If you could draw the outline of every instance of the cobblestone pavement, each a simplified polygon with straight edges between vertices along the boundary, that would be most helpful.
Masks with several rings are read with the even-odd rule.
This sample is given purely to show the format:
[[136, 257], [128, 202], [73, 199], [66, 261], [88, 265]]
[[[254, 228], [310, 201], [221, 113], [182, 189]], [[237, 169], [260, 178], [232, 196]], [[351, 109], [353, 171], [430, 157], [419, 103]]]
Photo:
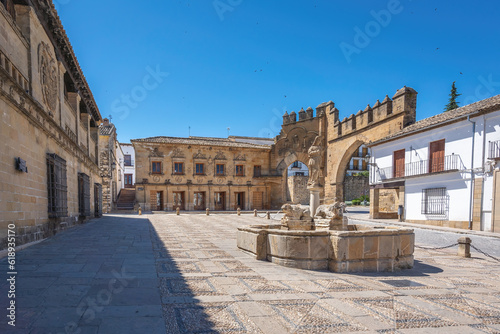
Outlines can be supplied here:
[[[336, 274], [324, 271], [307, 271], [282, 267], [257, 259], [236, 249], [236, 227], [266, 221], [249, 215], [188, 215], [157, 214], [144, 216], [128, 215], [108, 216], [63, 232], [48, 240], [17, 253], [16, 308], [16, 327], [14, 331], [6, 324], [7, 286], [5, 278], [0, 281], [1, 302], [0, 333], [274, 333], [496, 333], [500, 333], [500, 263], [476, 254], [472, 259], [457, 258], [456, 249], [436, 250], [416, 249], [414, 269], [393, 273]], [[7, 273], [6, 259], [0, 261], [1, 278]]]

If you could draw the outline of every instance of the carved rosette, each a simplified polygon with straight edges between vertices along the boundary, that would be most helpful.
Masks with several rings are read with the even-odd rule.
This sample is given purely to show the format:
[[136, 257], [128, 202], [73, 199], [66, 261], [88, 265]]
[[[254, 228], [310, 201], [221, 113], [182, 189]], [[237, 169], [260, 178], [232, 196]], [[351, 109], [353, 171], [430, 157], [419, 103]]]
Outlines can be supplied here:
[[56, 63], [54, 59], [51, 55], [50, 49], [49, 45], [44, 42], [39, 43], [38, 52], [39, 68], [40, 76], [40, 82], [42, 91], [43, 99], [49, 110], [55, 112], [57, 106], [58, 94], [58, 77]]

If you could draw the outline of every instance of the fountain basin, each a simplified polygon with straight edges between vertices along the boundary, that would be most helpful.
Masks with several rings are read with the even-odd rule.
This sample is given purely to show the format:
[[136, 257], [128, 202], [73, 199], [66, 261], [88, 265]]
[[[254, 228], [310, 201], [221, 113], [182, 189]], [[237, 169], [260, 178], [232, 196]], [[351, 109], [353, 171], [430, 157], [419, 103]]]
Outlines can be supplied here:
[[237, 246], [244, 251], [251, 253], [259, 260], [266, 260], [284, 266], [302, 269], [321, 270], [329, 270], [335, 272], [367, 272], [396, 271], [413, 267], [414, 237], [413, 229], [394, 227], [374, 227], [363, 225], [348, 225], [348, 230], [344, 231], [330, 230], [325, 229], [308, 231], [290, 230], [281, 229], [282, 225], [255, 225], [238, 228], [237, 237]]

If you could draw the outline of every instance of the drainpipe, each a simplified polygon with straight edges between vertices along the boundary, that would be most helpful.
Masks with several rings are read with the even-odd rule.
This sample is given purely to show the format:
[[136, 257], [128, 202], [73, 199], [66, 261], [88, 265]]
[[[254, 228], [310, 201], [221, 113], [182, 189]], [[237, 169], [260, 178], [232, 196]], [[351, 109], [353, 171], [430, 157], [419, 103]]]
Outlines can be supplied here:
[[470, 120], [470, 115], [467, 115], [467, 120], [472, 123], [472, 143], [471, 164], [471, 174], [470, 193], [469, 214], [469, 230], [472, 230], [473, 220], [473, 192], [474, 170], [474, 159], [475, 137], [475, 132], [476, 122]]

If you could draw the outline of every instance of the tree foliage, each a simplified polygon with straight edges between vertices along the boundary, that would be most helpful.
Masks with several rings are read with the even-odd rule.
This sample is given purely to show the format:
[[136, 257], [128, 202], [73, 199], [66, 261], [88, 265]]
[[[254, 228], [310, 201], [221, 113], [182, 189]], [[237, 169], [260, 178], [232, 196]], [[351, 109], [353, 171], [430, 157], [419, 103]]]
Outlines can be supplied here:
[[457, 97], [461, 95], [457, 93], [457, 90], [455, 84], [455, 80], [452, 84], [449, 100], [447, 106], [446, 104], [444, 111], [446, 112], [457, 108], [459, 107], [458, 103], [459, 104], [456, 100]]

